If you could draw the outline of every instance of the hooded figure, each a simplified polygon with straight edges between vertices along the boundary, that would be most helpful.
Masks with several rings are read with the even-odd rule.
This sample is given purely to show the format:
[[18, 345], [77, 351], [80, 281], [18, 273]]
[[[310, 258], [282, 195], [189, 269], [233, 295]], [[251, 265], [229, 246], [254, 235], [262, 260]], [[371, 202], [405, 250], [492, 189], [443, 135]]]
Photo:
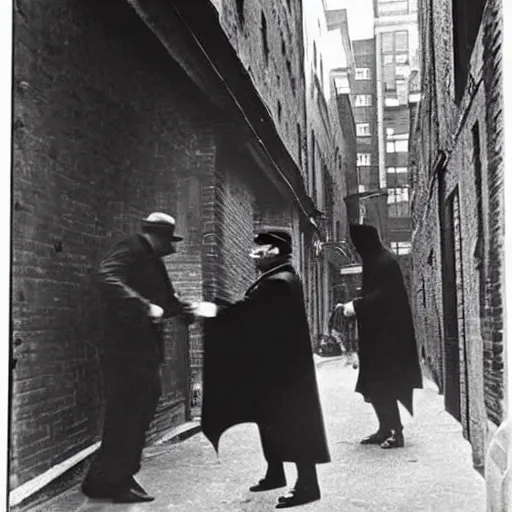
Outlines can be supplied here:
[[202, 429], [217, 451], [221, 434], [232, 426], [246, 422], [256, 423], [259, 428], [263, 451], [268, 467], [265, 477], [250, 489], [255, 492], [286, 486], [283, 462], [296, 462], [298, 472], [297, 483], [291, 493], [280, 498], [277, 508], [284, 508], [319, 499], [320, 495], [315, 464], [330, 461], [318, 391], [310, 338], [301, 282], [291, 263], [291, 237], [286, 231], [274, 230], [258, 234], [255, 239], [256, 246], [251, 254], [261, 275], [248, 289], [243, 299], [233, 304], [219, 307], [216, 317], [204, 321], [205, 345], [203, 384]]
[[350, 225], [350, 235], [353, 243], [363, 262], [363, 281], [362, 296], [343, 306], [345, 316], [356, 315], [359, 332], [359, 351], [360, 369], [355, 391], [362, 394], [366, 400], [372, 403], [379, 421], [379, 431], [363, 439], [361, 444], [380, 444], [383, 449], [404, 446], [404, 439], [397, 401], [400, 401], [413, 415], [413, 388], [422, 388], [422, 377], [419, 362], [411, 310], [400, 267], [397, 258], [381, 244], [377, 230], [370, 225]]

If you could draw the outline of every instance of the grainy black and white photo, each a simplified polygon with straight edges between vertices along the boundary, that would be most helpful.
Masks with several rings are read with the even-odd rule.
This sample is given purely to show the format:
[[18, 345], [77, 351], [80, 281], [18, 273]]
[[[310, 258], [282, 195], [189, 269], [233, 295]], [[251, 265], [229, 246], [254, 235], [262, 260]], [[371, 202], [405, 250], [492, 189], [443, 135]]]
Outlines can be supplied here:
[[505, 295], [504, 24], [501, 0], [14, 0], [12, 6], [12, 157], [8, 479], [6, 508], [14, 512], [261, 512], [287, 508], [308, 512], [512, 512], [512, 431]]

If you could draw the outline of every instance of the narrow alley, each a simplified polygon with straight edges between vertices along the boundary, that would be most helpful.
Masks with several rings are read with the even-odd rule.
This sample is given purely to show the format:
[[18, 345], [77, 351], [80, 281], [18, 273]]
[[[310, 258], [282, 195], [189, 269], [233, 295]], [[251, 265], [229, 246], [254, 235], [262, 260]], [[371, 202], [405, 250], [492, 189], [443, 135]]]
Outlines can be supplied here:
[[[505, 140], [503, 0], [62, 0], [13, 2], [11, 190], [8, 360], [9, 370], [7, 510], [63, 512], [117, 510], [259, 512], [272, 509], [282, 490], [253, 494], [248, 489], [262, 478], [265, 465], [255, 425], [237, 425], [222, 437], [219, 458], [202, 432], [176, 442], [162, 442], [195, 421], [201, 403], [205, 403], [204, 424], [225, 414], [245, 421], [263, 417], [234, 410], [254, 402], [241, 381], [255, 388], [269, 376], [264, 364], [274, 364], [275, 377], [303, 370], [285, 344], [302, 343], [305, 389], [290, 379], [287, 389], [295, 397], [294, 415], [285, 408], [293, 401], [271, 389], [264, 397], [265, 409], [275, 396], [282, 421], [265, 420], [267, 431], [287, 422], [290, 428], [274, 443], [278, 451], [293, 437], [294, 446], [314, 453], [269, 458], [299, 461], [299, 472], [313, 479], [313, 462], [328, 459], [310, 358], [315, 353], [332, 463], [319, 466], [322, 500], [301, 508], [313, 511], [512, 512], [512, 387], [506, 301], [505, 212]], [[391, 431], [395, 448], [402, 444], [394, 394], [410, 408], [409, 387], [421, 384], [420, 365], [427, 385], [415, 394], [415, 418], [405, 413], [405, 449], [386, 451], [359, 442], [377, 429], [374, 411], [354, 389], [358, 371], [339, 354], [359, 352], [363, 385], [373, 380], [369, 396], [391, 390], [394, 397], [372, 398], [384, 434]], [[265, 288], [273, 278], [252, 318], [225, 322], [237, 343], [243, 337], [233, 325], [253, 339], [261, 365], [234, 343], [213, 358], [214, 374], [223, 378], [223, 386], [208, 384], [208, 355], [230, 336], [203, 323]], [[86, 500], [78, 485], [118, 501], [153, 499], [132, 482], [144, 446], [145, 458], [139, 478], [157, 500], [149, 505], [112, 505]], [[106, 452], [115, 468], [95, 487], [93, 462]], [[293, 507], [318, 496], [317, 482], [303, 486], [303, 496], [287, 504]], [[353, 232], [371, 232], [372, 251], [359, 251]], [[291, 296], [275, 294], [273, 279], [286, 281]], [[310, 411], [318, 436], [300, 429]], [[289, 486], [295, 483], [294, 465], [287, 466]], [[222, 399], [201, 401], [213, 389]], [[277, 475], [267, 486], [282, 482], [281, 464]], [[360, 304], [378, 297], [371, 309]]]
[[[483, 478], [472, 468], [470, 446], [461, 436], [461, 427], [443, 408], [443, 400], [432, 382], [426, 380], [424, 389], [415, 393], [415, 418], [404, 416], [406, 443], [405, 449], [385, 451], [378, 447], [360, 446], [359, 439], [375, 429], [371, 407], [353, 390], [357, 373], [342, 357], [318, 361], [318, 376], [332, 458], [332, 463], [318, 467], [323, 496], [320, 501], [297, 508], [305, 511], [388, 512], [482, 512], [485, 508], [485, 486]], [[89, 500], [82, 495], [77, 486], [52, 502], [45, 504], [32, 512], [111, 512], [115, 511], [236, 512], [262, 512], [272, 510], [282, 489], [261, 493], [250, 493], [247, 488], [263, 475], [265, 463], [262, 456], [256, 426], [247, 424], [233, 428], [222, 437], [219, 459], [203, 434], [198, 434], [181, 443], [146, 450], [146, 461], [139, 476], [141, 483], [156, 495], [156, 502], [144, 505], [116, 505]], [[288, 484], [293, 484], [295, 476], [292, 466], [287, 465]]]

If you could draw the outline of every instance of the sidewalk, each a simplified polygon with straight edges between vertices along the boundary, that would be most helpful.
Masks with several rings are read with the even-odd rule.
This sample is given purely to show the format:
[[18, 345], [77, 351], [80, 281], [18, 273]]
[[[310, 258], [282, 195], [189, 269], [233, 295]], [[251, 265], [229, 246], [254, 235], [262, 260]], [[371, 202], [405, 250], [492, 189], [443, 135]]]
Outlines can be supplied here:
[[[291, 510], [322, 512], [379, 512], [383, 511], [396, 512], [427, 511], [434, 512], [485, 512], [485, 487], [483, 478], [472, 468], [470, 446], [462, 437], [460, 425], [443, 410], [443, 397], [438, 395], [434, 385], [427, 382], [425, 389], [415, 392], [415, 415], [413, 419], [403, 414], [406, 448], [387, 451], [375, 446], [360, 446], [360, 438], [374, 431], [376, 424], [371, 408], [353, 391], [358, 371], [347, 365], [343, 358], [326, 359], [317, 364], [320, 389], [332, 459], [332, 463], [319, 466], [319, 477], [323, 495], [320, 501]], [[219, 458], [201, 433], [178, 444], [148, 448], [138, 480], [158, 499], [150, 504], [118, 505], [87, 500], [76, 488], [34, 510], [40, 512], [113, 512], [117, 511], [230, 512], [258, 512], [271, 511], [283, 489], [253, 494], [247, 488], [262, 477], [265, 469], [256, 426], [245, 424], [230, 429], [222, 438]], [[286, 465], [289, 484], [294, 484], [295, 474], [294, 465]]]

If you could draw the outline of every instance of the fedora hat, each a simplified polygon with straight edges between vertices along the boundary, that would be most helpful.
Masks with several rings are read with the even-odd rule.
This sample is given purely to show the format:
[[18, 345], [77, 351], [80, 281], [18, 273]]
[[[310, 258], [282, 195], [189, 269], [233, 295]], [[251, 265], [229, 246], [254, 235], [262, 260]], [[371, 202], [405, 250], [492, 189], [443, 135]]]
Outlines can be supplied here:
[[146, 218], [142, 220], [142, 227], [143, 231], [156, 233], [166, 237], [171, 241], [182, 241], [184, 237], [174, 234], [176, 224], [175, 219], [171, 216], [167, 214], [159, 212], [153, 212]]
[[280, 248], [283, 254], [288, 254], [292, 252], [292, 241], [291, 236], [289, 232], [283, 229], [266, 229], [258, 232], [254, 239], [254, 243], [258, 245], [263, 245], [270, 244]]

